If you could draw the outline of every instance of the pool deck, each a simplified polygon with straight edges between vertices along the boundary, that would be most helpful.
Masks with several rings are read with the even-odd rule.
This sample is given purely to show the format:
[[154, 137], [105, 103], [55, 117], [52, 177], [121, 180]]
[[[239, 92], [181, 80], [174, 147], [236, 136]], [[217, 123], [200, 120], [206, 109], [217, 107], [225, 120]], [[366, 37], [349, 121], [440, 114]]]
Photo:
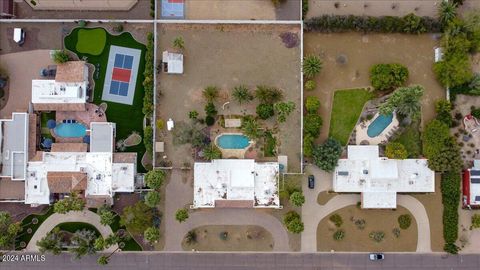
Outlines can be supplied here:
[[355, 128], [356, 134], [356, 144], [358, 145], [362, 144], [366, 144], [367, 141], [369, 145], [374, 145], [383, 144], [387, 143], [389, 139], [393, 134], [397, 128], [398, 130], [399, 122], [395, 114], [391, 122], [378, 136], [371, 138], [367, 133], [368, 127], [379, 115], [377, 112], [374, 117], [370, 120], [364, 122], [360, 122]]
[[255, 141], [251, 140], [248, 142], [250, 142], [248, 146], [242, 149], [225, 149], [219, 146], [217, 141], [220, 136], [223, 135], [244, 135], [241, 131], [240, 129], [227, 128], [219, 127], [217, 125], [217, 127], [211, 130], [211, 138], [214, 138], [213, 143], [214, 141], [215, 146], [217, 146], [222, 153], [222, 157], [225, 158], [231, 158], [244, 159], [247, 151], [255, 146]]

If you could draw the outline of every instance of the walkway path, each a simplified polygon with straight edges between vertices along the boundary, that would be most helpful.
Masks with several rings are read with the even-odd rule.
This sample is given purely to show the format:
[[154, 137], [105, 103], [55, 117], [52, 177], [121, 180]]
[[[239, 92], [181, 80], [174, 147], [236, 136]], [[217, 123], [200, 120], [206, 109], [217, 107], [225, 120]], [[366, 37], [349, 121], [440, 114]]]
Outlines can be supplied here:
[[263, 227], [271, 233], [274, 240], [274, 251], [289, 251], [288, 235], [282, 223], [274, 217], [257, 209], [212, 209], [198, 210], [191, 214], [185, 223], [180, 223], [174, 219], [176, 210], [192, 202], [193, 191], [190, 178], [185, 184], [182, 180], [182, 173], [179, 169], [172, 172], [171, 178], [166, 190], [166, 206], [164, 218], [165, 222], [165, 242], [165, 251], [182, 251], [181, 243], [187, 232], [197, 227], [208, 225], [255, 225]]
[[[96, 227], [100, 234], [105, 238], [109, 235], [114, 234], [109, 226], [104, 226], [100, 224], [100, 217], [95, 213], [88, 210], [84, 210], [82, 211], [71, 211], [65, 214], [61, 214], [55, 213], [51, 215], [48, 219], [44, 221], [36, 231], [25, 249], [30, 252], [38, 252], [39, 250], [36, 244], [37, 240], [38, 241], [42, 238], [56, 226], [61, 223], [70, 222], [81, 222], [88, 223]], [[116, 248], [116, 244], [105, 251], [108, 252], [113, 252]]]
[[[316, 187], [312, 190], [307, 188], [307, 181], [303, 181], [303, 188], [306, 200], [302, 208], [302, 217], [305, 228], [302, 234], [301, 249], [302, 252], [317, 252], [317, 237], [316, 239], [317, 228], [320, 221], [331, 213], [337, 210], [350, 205], [355, 205], [360, 199], [360, 194], [337, 195], [331, 199], [324, 205], [317, 204], [317, 197], [320, 192], [330, 190], [332, 177], [330, 173], [327, 173], [313, 166], [309, 166], [307, 170], [307, 174], [313, 174], [316, 179]], [[397, 195], [397, 203], [410, 211], [417, 221], [418, 231], [417, 252], [431, 252], [430, 226], [427, 213], [424, 206], [418, 200], [411, 196], [407, 195]]]

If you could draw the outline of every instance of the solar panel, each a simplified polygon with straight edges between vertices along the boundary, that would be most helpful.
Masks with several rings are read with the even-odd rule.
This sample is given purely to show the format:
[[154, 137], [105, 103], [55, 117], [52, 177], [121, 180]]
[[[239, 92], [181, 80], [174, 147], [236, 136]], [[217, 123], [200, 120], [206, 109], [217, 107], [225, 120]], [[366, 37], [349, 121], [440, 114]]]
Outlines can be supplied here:
[[480, 178], [471, 178], [471, 183], [474, 184], [480, 184]]
[[349, 174], [349, 172], [347, 171], [340, 171], [339, 170], [338, 175], [343, 176], [348, 176]]
[[480, 201], [480, 196], [475, 196], [475, 201]]
[[471, 169], [470, 174], [476, 176], [480, 176], [480, 170], [472, 170]]

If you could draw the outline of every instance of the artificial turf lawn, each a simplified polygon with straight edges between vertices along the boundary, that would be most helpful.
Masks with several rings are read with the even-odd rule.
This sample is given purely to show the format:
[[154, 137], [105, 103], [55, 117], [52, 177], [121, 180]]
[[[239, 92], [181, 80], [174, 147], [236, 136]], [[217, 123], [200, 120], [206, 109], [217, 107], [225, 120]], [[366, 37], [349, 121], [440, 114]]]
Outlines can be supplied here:
[[48, 129], [47, 122], [51, 119], [55, 120], [56, 118], [56, 113], [54, 112], [42, 112], [41, 115], [41, 133], [42, 137], [49, 138], [55, 141], [53, 136], [52, 136], [50, 132], [44, 132], [44, 129]]
[[360, 114], [361, 114], [364, 104], [369, 100], [373, 98], [373, 94], [365, 89], [348, 89], [346, 90], [339, 90], [335, 91], [330, 123], [329, 136], [339, 141], [342, 145], [346, 145], [350, 135], [358, 120]]
[[81, 29], [77, 32], [78, 36], [78, 41], [75, 47], [78, 52], [97, 56], [101, 54], [105, 48], [106, 42], [106, 31], [101, 28], [97, 28], [95, 29]]
[[[79, 58], [86, 57], [88, 62], [94, 65], [99, 64], [100, 68], [99, 76], [95, 81], [94, 98], [93, 103], [98, 104], [105, 102], [109, 105], [106, 112], [107, 120], [116, 123], [116, 139], [126, 139], [133, 131], [137, 131], [142, 138], [143, 136], [143, 125], [144, 115], [142, 111], [144, 94], [144, 88], [142, 84], [144, 80], [145, 56], [146, 47], [134, 39], [131, 34], [126, 32], [119, 35], [112, 35], [108, 33], [102, 28], [94, 28], [104, 31], [106, 34], [105, 48], [101, 54], [96, 56], [79, 52], [76, 48], [78, 37], [78, 32], [86, 29], [80, 28], [75, 28], [69, 35], [65, 37], [64, 41], [66, 49], [76, 53]], [[132, 105], [121, 104], [102, 100], [102, 95], [108, 61], [110, 46], [113, 45], [137, 49], [141, 50], [139, 68], [136, 83], [134, 99]], [[125, 152], [137, 152], [137, 172], [147, 172], [141, 164], [142, 157], [145, 152], [144, 143], [135, 146], [127, 147]]]
[[[40, 226], [49, 216], [53, 214], [53, 207], [49, 207], [45, 213], [41, 214], [33, 214], [29, 215], [22, 220], [21, 223], [23, 230], [17, 238], [16, 241], [16, 245], [17, 249], [23, 249], [19, 246], [20, 242], [25, 242], [28, 246], [28, 243], [31, 239], [33, 235]], [[38, 219], [38, 223], [33, 225], [32, 221], [33, 217]], [[28, 228], [32, 228], [32, 233], [30, 234], [27, 233]]]

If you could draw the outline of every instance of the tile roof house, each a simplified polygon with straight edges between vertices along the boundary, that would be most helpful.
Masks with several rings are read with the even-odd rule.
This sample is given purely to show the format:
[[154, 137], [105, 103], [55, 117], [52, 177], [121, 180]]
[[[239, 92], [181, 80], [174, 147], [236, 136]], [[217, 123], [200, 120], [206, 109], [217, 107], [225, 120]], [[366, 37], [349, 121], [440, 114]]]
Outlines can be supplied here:
[[87, 187], [87, 174], [83, 172], [48, 172], [47, 175], [48, 186], [51, 193], [61, 193], [66, 194], [74, 192], [78, 192], [81, 193], [85, 191]]

